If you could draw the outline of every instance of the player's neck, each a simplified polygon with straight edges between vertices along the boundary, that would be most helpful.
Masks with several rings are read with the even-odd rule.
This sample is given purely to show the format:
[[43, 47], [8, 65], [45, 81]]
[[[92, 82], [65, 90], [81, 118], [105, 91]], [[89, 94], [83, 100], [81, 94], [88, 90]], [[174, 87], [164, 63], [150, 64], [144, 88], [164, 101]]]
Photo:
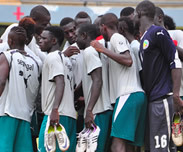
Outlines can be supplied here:
[[134, 36], [128, 33], [125, 35], [126, 38], [129, 42], [130, 43], [134, 40], [135, 40]]
[[150, 20], [143, 20], [145, 21], [141, 21], [140, 31], [142, 34], [143, 36], [143, 33], [147, 31], [153, 24], [154, 26], [154, 22]]
[[60, 50], [60, 46], [59, 45], [56, 45], [52, 46], [53, 47], [49, 50], [50, 51], [46, 53], [48, 53], [53, 52], [57, 50]]

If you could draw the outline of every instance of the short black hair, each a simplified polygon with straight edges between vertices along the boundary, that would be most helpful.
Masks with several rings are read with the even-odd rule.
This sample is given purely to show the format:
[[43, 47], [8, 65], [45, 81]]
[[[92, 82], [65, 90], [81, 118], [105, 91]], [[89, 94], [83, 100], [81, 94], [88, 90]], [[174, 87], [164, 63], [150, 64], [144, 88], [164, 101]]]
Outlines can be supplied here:
[[75, 22], [75, 20], [69, 17], [67, 17], [63, 18], [60, 22], [60, 27], [62, 27], [72, 22], [76, 23]]
[[154, 3], [150, 2], [152, 1], [145, 0], [141, 2], [137, 5], [136, 10], [137, 13], [141, 13], [139, 15], [143, 16], [141, 15], [143, 15], [148, 17], [149, 19], [154, 20], [155, 12], [155, 7]]
[[169, 17], [171, 16], [165, 15], [164, 18], [164, 26], [169, 28], [167, 29], [170, 30], [175, 30], [176, 29], [176, 25], [173, 19], [174, 18]]
[[86, 12], [82, 11], [78, 13], [75, 17], [75, 19], [78, 18], [90, 18], [90, 17]]
[[132, 7], [126, 7], [122, 9], [120, 13], [120, 17], [124, 16], [128, 16], [132, 14], [133, 12], [134, 14], [135, 9]]
[[118, 26], [120, 26], [120, 22], [123, 22], [123, 20], [126, 24], [128, 28], [127, 27], [127, 31], [131, 34], [134, 35], [135, 30], [133, 21], [128, 17], [121, 17], [119, 20]]
[[44, 30], [48, 31], [57, 39], [60, 46], [62, 45], [64, 38], [64, 33], [62, 29], [58, 26], [49, 26], [44, 29]]
[[14, 37], [13, 35], [13, 37], [19, 45], [24, 46], [26, 43], [27, 35], [26, 31], [23, 27], [17, 26], [16, 26], [12, 28], [9, 33], [14, 33], [12, 34], [16, 36]]
[[113, 13], [107, 13], [103, 15], [101, 19], [101, 22], [100, 23], [105, 25], [111, 29], [114, 29], [118, 27], [118, 20], [117, 16]]
[[164, 20], [164, 14], [163, 10], [159, 7], [155, 7], [155, 13], [157, 16], [162, 15], [162, 16]]
[[35, 6], [34, 9], [33, 7], [30, 13], [30, 16], [35, 20], [36, 19], [37, 20], [41, 18], [43, 17], [41, 16], [50, 16], [50, 14], [48, 10], [43, 6], [41, 5], [37, 5], [39, 6]]
[[86, 33], [87, 35], [88, 36], [93, 40], [97, 38], [97, 37], [101, 35], [98, 33], [98, 29], [96, 25], [95, 24], [87, 23], [86, 24], [82, 24], [77, 28], [79, 29], [78, 32], [79, 34]]

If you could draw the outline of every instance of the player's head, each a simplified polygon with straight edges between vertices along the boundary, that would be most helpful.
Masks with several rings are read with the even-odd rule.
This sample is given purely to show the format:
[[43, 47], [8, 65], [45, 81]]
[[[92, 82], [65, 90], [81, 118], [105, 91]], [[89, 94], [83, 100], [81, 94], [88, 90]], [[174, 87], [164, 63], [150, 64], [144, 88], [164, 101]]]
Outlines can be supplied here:
[[82, 11], [78, 13], [75, 17], [76, 24], [77, 26], [81, 24], [90, 23], [92, 23], [92, 21], [90, 17], [86, 12]]
[[106, 13], [108, 14], [104, 14], [101, 19], [101, 22], [100, 31], [106, 41], [109, 41], [110, 39], [108, 31], [108, 29], [112, 30], [116, 30], [117, 32], [118, 24], [118, 19], [116, 15], [112, 13]]
[[144, 16], [148, 18], [149, 20], [153, 21], [154, 20], [155, 12], [155, 6], [151, 1], [145, 0], [141, 2], [137, 5], [137, 6], [135, 11], [137, 16], [139, 17], [137, 18], [140, 18]]
[[19, 26], [23, 27], [26, 31], [27, 35], [27, 40], [26, 44], [28, 45], [30, 43], [35, 32], [35, 25], [36, 23], [35, 22], [31, 17], [27, 16], [25, 17], [23, 17], [19, 22]]
[[118, 28], [119, 33], [125, 36], [126, 36], [126, 32], [127, 32], [132, 35], [134, 35], [135, 31], [134, 25], [132, 20], [128, 17], [122, 17], [119, 19]]
[[8, 35], [8, 44], [11, 50], [12, 49], [16, 49], [18, 47], [16, 46], [24, 48], [25, 43], [26, 45], [27, 35], [26, 30], [22, 27], [18, 26], [14, 26], [16, 27], [13, 27], [10, 31]]
[[41, 34], [41, 38], [39, 42], [40, 47], [43, 52], [50, 52], [54, 46], [57, 46], [57, 48], [61, 46], [64, 39], [64, 35], [63, 31], [60, 27], [56, 26], [48, 26], [50, 27], [46, 27]]
[[76, 41], [78, 46], [81, 50], [84, 49], [89, 46], [91, 41], [96, 39], [99, 35], [97, 30], [97, 26], [94, 24], [88, 24], [90, 23], [86, 24], [80, 25], [76, 31], [77, 35], [77, 41]]
[[50, 21], [51, 17], [49, 12], [44, 6], [40, 5], [36, 6], [31, 10], [30, 15], [36, 23], [36, 32], [39, 36], [40, 35], [42, 31], [46, 26], [50, 25]]
[[174, 21], [173, 22], [173, 18], [169, 17], [171, 16], [165, 15], [164, 18], [164, 25], [167, 30], [175, 30], [176, 29], [176, 25]]
[[99, 35], [101, 35], [100, 31], [101, 19], [103, 15], [98, 16], [96, 19], [95, 18], [93, 25], [94, 23], [97, 27]]
[[162, 9], [160, 7], [156, 7], [155, 10], [154, 23], [154, 24], [158, 26], [162, 26], [163, 28], [164, 24], [164, 13]]
[[71, 18], [69, 17], [65, 17], [67, 18], [63, 18], [60, 23], [60, 26], [64, 32], [64, 35], [66, 39], [69, 43], [70, 45], [74, 43], [75, 43], [76, 39], [76, 24], [75, 20], [74, 20]]
[[[155, 9], [155, 5], [151, 2], [147, 0], [143, 0], [145, 1], [140, 2], [137, 6], [135, 10], [134, 17], [133, 19], [134, 25], [136, 29], [140, 29], [139, 27], [144, 27], [142, 28], [141, 29], [142, 31], [140, 32], [145, 32], [143, 31], [144, 29], [145, 31], [144, 26], [148, 21], [149, 24], [153, 24], [154, 23]], [[139, 35], [141, 34], [136, 34]]]
[[120, 13], [120, 18], [123, 17], [128, 17], [132, 19], [133, 19], [134, 15], [134, 13], [135, 9], [132, 7], [126, 7], [122, 9]]

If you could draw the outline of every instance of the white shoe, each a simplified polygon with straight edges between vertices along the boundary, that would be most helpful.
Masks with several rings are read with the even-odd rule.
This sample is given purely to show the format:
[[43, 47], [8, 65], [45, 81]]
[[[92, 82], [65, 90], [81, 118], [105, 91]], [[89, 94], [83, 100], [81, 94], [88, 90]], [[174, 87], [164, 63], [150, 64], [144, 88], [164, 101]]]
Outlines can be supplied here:
[[48, 120], [47, 125], [44, 136], [44, 141], [45, 141], [44, 145], [47, 152], [55, 152], [56, 148], [56, 141], [54, 131], [55, 131], [53, 126], [51, 126], [50, 127], [49, 122]]
[[93, 125], [93, 130], [91, 130], [87, 138], [87, 148], [86, 152], [95, 152], [97, 148], [97, 144], [98, 138], [100, 132], [100, 128], [98, 126], [94, 127]]
[[90, 132], [90, 129], [84, 128], [78, 135], [77, 139], [78, 137], [78, 139], [76, 147], [76, 152], [85, 152], [85, 151], [87, 147], [87, 138]]
[[172, 139], [175, 145], [178, 146], [182, 146], [183, 144], [183, 136], [182, 127], [181, 114], [179, 113], [174, 113], [173, 116], [172, 131]]
[[55, 133], [58, 144], [61, 151], [65, 151], [68, 150], [69, 146], [70, 146], [70, 142], [64, 127], [60, 124], [57, 126], [55, 126]]

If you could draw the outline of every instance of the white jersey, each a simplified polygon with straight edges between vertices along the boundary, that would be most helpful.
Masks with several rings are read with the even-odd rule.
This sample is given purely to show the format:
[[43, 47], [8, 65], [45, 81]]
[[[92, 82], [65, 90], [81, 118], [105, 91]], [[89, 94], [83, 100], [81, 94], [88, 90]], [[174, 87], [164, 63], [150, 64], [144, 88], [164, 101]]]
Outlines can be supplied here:
[[[110, 94], [111, 102], [114, 103], [115, 103], [116, 99], [121, 96], [124, 95], [130, 94], [135, 92], [142, 91], [142, 89], [140, 85], [139, 87], [139, 82], [136, 75], [138, 70], [137, 66], [135, 65], [136, 63], [134, 62], [135, 58], [133, 53], [130, 52], [131, 58], [132, 56], [133, 63], [131, 67], [129, 67], [122, 65], [111, 59], [109, 61], [109, 76]], [[110, 40], [111, 48], [112, 51], [119, 54], [122, 53], [123, 53], [128, 50], [130, 51], [129, 45], [128, 42], [125, 37], [119, 34], [120, 33], [116, 33], [114, 34], [113, 34]]]
[[92, 71], [98, 68], [102, 68], [102, 77], [103, 83], [100, 96], [99, 97], [95, 105], [93, 110], [93, 114], [95, 114], [103, 112], [107, 110], [112, 109], [110, 100], [109, 96], [108, 85], [108, 66], [106, 65], [106, 61], [104, 57], [99, 58], [102, 54], [99, 55], [99, 54], [94, 48], [90, 46], [83, 51], [83, 56], [84, 60], [83, 64], [83, 77], [82, 82], [84, 95], [85, 101], [85, 112], [90, 100], [92, 83], [91, 75], [90, 75]]
[[68, 41], [66, 41], [64, 46], [63, 49], [64, 50], [65, 50], [70, 46], [71, 46]]
[[[64, 76], [65, 86], [62, 100], [58, 110], [60, 116], [61, 115], [68, 116], [73, 118], [76, 119], [76, 112], [74, 106], [74, 100], [73, 95], [74, 97], [73, 90], [73, 78], [72, 65], [68, 57], [66, 57], [59, 51], [55, 51], [50, 53], [49, 53], [45, 59], [43, 66], [42, 73], [42, 110], [46, 115], [50, 115], [52, 110], [52, 107], [55, 100], [55, 92], [56, 86], [54, 81], [54, 77], [59, 75], [63, 75]], [[61, 57], [60, 55], [61, 53]]]
[[[69, 57], [71, 61], [73, 67], [74, 81], [74, 88], [75, 88], [81, 83], [82, 79], [83, 62], [83, 55], [81, 50], [80, 53], [79, 53], [75, 55], [71, 55], [73, 56]], [[63, 52], [71, 45], [69, 45], [68, 41], [67, 41], [64, 47]], [[76, 43], [72, 44], [71, 46], [75, 46], [79, 49]]]
[[139, 56], [140, 45], [139, 41], [135, 40], [134, 40], [129, 44], [130, 47], [130, 51], [134, 54], [135, 58], [135, 62], [137, 63], [135, 63], [138, 68], [138, 72], [142, 70], [142, 67], [141, 62]]
[[4, 52], [3, 52], [9, 64], [10, 69], [9, 74], [9, 78], [6, 82], [6, 85], [0, 99], [0, 116], [7, 115], [8, 115], [15, 118], [24, 120], [30, 122], [31, 118], [34, 108], [34, 102], [38, 92], [39, 82], [38, 80], [39, 76], [39, 66], [37, 62], [32, 56], [28, 55], [29, 54], [24, 55], [20, 53], [16, 50], [12, 50]]
[[[170, 36], [172, 39], [177, 41], [177, 46], [178, 46], [183, 49], [183, 31], [179, 30], [168, 30], [168, 32], [170, 35]], [[183, 73], [181, 79], [180, 95], [181, 96], [183, 96]], [[181, 60], [182, 66], [183, 67], [183, 63]], [[182, 69], [182, 74], [183, 72], [183, 68]]]

